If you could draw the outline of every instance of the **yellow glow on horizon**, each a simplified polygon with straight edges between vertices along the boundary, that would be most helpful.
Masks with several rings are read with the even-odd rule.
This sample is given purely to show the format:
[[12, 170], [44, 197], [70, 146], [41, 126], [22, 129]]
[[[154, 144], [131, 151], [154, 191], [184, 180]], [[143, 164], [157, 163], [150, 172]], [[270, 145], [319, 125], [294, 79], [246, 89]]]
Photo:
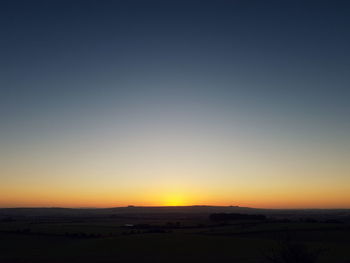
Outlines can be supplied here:
[[164, 204], [162, 205], [167, 206], [183, 206], [188, 205], [185, 199], [184, 195], [180, 194], [169, 194], [169, 195], [165, 197]]
[[234, 205], [261, 208], [348, 208], [350, 204], [348, 185], [339, 186], [339, 185], [329, 188], [317, 186], [311, 189], [305, 185], [300, 185], [294, 188], [276, 185], [264, 186], [257, 186], [241, 185], [234, 187], [225, 187], [221, 185], [215, 186], [214, 184], [209, 188], [201, 185], [187, 184], [187, 185], [174, 182], [159, 183], [147, 189], [143, 188], [133, 188], [117, 189], [113, 184], [109, 187], [99, 187], [68, 185], [57, 185], [54, 187], [50, 184], [32, 185], [28, 184], [16, 185], [4, 184], [0, 196], [0, 207], [36, 206], [75, 207], [112, 207], [132, 205], [139, 206], [180, 206], [203, 205], [212, 205], [227, 206]]

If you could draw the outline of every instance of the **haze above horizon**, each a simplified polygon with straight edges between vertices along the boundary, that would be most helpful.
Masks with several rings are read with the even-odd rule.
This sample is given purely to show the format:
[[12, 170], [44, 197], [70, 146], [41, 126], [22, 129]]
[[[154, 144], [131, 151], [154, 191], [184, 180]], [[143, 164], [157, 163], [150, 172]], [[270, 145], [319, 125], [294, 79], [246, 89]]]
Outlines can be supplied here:
[[0, 27], [2, 34], [0, 45], [0, 207], [30, 207], [34, 206], [77, 207], [92, 206], [97, 207], [124, 206], [183, 206], [199, 203], [224, 206], [235, 204], [246, 207], [267, 208], [350, 208], [350, 4], [346, 1], [242, 1], [193, 1], [98, 1], [94, 0], [12, 1], [5, 0], [0, 3]]

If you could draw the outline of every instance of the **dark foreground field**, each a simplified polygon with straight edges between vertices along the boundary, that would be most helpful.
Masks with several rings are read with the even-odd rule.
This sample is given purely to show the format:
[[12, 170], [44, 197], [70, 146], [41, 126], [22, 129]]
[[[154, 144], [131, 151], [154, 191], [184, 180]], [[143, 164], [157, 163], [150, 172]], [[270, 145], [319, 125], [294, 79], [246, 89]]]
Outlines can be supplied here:
[[[307, 263], [318, 262], [341, 263], [350, 262], [350, 212], [346, 210], [259, 210], [235, 207], [195, 207], [149, 208], [128, 207], [111, 209], [0, 209], [0, 262], [9, 263], [18, 262], [22, 263], [47, 262], [51, 263], [66, 262], [207, 262], [256, 262]], [[221, 212], [228, 213], [265, 214], [267, 219], [263, 220], [210, 220], [208, 215]]]

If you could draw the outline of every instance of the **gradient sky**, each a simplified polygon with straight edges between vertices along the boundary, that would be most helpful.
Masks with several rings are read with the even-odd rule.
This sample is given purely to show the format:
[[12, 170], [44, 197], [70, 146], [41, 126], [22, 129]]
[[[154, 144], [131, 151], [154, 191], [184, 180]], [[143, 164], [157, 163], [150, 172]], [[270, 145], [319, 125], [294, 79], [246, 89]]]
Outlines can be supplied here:
[[133, 1], [83, 0], [22, 1], [4, 0], [0, 5], [0, 207], [29, 206], [103, 207], [131, 205], [233, 205], [276, 208], [350, 208], [350, 1], [279, 1], [220, 0], [204, 1]]

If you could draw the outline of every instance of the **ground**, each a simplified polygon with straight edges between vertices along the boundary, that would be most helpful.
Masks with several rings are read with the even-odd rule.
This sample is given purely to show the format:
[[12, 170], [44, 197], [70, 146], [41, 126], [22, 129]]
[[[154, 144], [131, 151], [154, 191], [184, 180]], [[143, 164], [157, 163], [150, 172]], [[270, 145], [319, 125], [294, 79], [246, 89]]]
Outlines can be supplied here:
[[175, 214], [159, 215], [147, 215], [138, 214], [130, 216], [116, 215], [70, 217], [27, 217], [3, 218], [0, 224], [0, 263], [35, 263], [48, 262], [52, 263], [87, 262], [188, 262], [270, 262], [267, 257], [280, 252], [284, 244], [291, 243], [296, 244], [309, 253], [315, 256], [314, 261], [300, 261], [300, 263], [307, 262], [332, 263], [350, 263], [350, 224], [346, 222], [323, 222], [315, 220], [289, 220], [285, 221], [273, 219], [258, 221], [213, 222], [204, 214], [198, 215]]

